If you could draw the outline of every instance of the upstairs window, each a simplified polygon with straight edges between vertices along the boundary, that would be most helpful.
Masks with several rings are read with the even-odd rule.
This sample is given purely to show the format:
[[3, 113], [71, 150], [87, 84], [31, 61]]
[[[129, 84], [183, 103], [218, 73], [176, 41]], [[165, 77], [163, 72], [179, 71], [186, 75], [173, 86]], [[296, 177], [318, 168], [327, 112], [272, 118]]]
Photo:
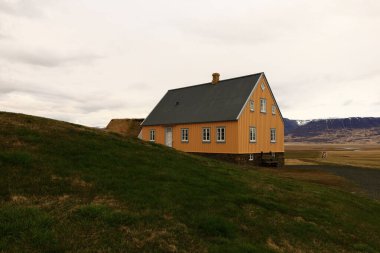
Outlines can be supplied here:
[[203, 128], [202, 133], [202, 141], [205, 142], [210, 142], [210, 130], [212, 129], [208, 128]]
[[250, 111], [253, 112], [254, 110], [254, 101], [252, 100], [251, 99], [249, 104], [250, 106]]
[[275, 128], [271, 128], [270, 131], [270, 141], [271, 143], [275, 143], [276, 141], [276, 129]]
[[260, 98], [260, 112], [265, 113], [266, 113], [266, 99], [262, 98], [261, 100]]
[[155, 141], [155, 130], [150, 130], [150, 139], [149, 140], [153, 142]]
[[225, 127], [217, 127], [216, 136], [217, 142], [225, 142]]
[[252, 143], [256, 142], [256, 128], [254, 127], [250, 127], [249, 132], [249, 139], [250, 137], [249, 141]]
[[189, 140], [189, 129], [187, 128], [182, 128], [181, 131], [181, 141], [184, 142], [188, 142]]
[[272, 105], [272, 114], [275, 115], [276, 113], [276, 106], [274, 105]]

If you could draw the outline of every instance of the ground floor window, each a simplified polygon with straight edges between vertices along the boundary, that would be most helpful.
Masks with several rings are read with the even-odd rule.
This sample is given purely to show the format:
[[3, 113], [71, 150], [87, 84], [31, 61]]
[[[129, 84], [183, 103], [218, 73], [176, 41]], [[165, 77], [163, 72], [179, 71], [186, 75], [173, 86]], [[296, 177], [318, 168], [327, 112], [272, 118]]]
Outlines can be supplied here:
[[254, 159], [254, 155], [253, 154], [249, 154], [249, 161], [253, 161]]
[[155, 130], [150, 130], [150, 141], [154, 142], [155, 140]]
[[203, 128], [202, 133], [202, 141], [205, 142], [210, 142], [210, 130], [212, 129], [208, 128]]
[[188, 142], [189, 140], [189, 129], [185, 128], [182, 128], [181, 131], [181, 141], [184, 142]]
[[275, 128], [271, 128], [270, 131], [270, 141], [273, 143], [277, 142], [276, 141], [276, 129]]
[[217, 127], [216, 136], [217, 142], [225, 142], [225, 127]]

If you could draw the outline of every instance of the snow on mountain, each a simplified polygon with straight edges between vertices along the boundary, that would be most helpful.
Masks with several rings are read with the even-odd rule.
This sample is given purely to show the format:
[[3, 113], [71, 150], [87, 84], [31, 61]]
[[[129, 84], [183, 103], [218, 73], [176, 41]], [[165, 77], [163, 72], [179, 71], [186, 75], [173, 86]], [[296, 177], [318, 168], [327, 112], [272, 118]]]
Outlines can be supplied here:
[[313, 120], [296, 120], [298, 126], [302, 126], [312, 121]]

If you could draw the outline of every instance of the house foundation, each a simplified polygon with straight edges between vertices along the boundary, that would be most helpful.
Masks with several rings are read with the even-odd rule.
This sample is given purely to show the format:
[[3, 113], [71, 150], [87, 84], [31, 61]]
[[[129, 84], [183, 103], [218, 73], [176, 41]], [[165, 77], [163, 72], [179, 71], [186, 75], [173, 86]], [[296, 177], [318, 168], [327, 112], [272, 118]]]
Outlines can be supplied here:
[[284, 152], [257, 153], [249, 154], [235, 154], [213, 153], [201, 153], [191, 152], [194, 154], [206, 157], [220, 160], [241, 165], [263, 166], [270, 167], [283, 167], [285, 164]]

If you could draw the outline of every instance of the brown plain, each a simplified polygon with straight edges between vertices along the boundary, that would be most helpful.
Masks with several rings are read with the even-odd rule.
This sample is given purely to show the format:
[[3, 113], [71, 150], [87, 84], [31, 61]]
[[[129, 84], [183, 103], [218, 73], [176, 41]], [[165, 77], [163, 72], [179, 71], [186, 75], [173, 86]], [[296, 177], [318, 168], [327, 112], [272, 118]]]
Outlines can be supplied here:
[[[298, 156], [302, 158], [300, 163], [304, 162], [329, 163], [341, 165], [348, 165], [358, 167], [377, 169], [380, 169], [380, 144], [309, 144], [287, 143], [285, 145], [286, 154], [288, 154], [287, 159], [293, 159], [288, 161], [294, 164], [294, 159]], [[322, 152], [327, 152], [327, 157], [322, 159]]]

